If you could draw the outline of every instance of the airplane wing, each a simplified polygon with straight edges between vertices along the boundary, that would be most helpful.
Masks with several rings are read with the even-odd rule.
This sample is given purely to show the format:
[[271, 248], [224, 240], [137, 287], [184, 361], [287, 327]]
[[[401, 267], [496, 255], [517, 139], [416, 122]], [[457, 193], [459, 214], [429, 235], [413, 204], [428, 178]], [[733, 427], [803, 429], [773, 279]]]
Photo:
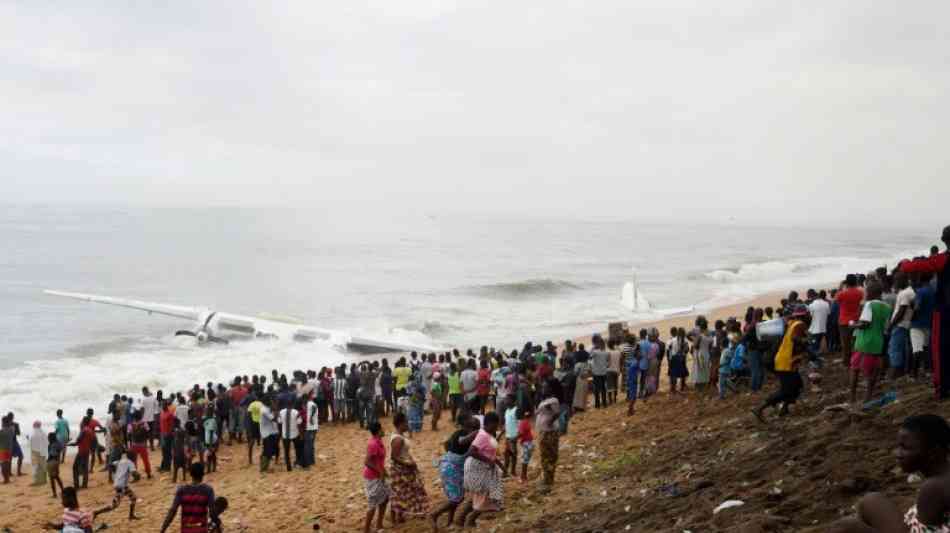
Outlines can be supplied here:
[[155, 313], [190, 320], [198, 320], [204, 310], [200, 308], [147, 302], [135, 300], [79, 293], [50, 290], [43, 290], [46, 294], [74, 299], [84, 301], [106, 304], [140, 310], [150, 313]]
[[210, 309], [158, 303], [88, 294], [48, 290], [44, 290], [46, 294], [97, 303], [112, 305], [196, 321], [204, 320], [213, 321], [212, 326], [223, 335], [231, 336], [288, 338], [300, 342], [324, 341], [344, 346], [350, 351], [365, 353], [400, 352], [418, 351], [423, 352], [436, 352], [436, 347], [408, 344], [361, 336], [352, 336], [345, 333], [287, 321], [241, 315], [222, 312], [211, 313]]

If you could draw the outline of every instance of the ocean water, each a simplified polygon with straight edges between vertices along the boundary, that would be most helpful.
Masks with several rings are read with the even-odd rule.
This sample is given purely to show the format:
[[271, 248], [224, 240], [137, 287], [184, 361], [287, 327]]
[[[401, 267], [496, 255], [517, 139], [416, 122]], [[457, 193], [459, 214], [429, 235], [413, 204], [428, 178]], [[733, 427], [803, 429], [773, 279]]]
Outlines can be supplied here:
[[642, 293], [658, 308], [696, 306], [700, 311], [772, 290], [802, 288], [838, 279], [846, 272], [864, 272], [900, 257], [923, 253], [933, 242], [934, 228], [903, 229], [751, 227], [533, 216], [517, 217], [370, 213], [264, 209], [146, 209], [46, 207], [6, 207], [0, 214], [0, 372], [0, 412], [13, 411], [23, 426], [37, 418], [49, 423], [59, 407], [75, 425], [87, 406], [102, 412], [114, 392], [135, 394], [145, 384], [155, 389], [179, 390], [195, 383], [226, 382], [232, 375], [322, 367], [357, 358], [326, 344], [300, 345], [281, 340], [234, 343], [226, 347], [198, 348], [189, 338], [174, 338], [173, 331], [194, 326], [184, 321], [119, 308], [55, 298], [41, 293], [46, 288], [190, 305], [243, 314], [272, 313], [296, 317], [308, 324], [395, 340], [464, 348], [490, 345], [510, 350], [529, 340], [563, 339], [602, 329], [608, 321], [653, 318], [650, 313], [635, 314], [620, 305], [621, 288], [636, 271]]

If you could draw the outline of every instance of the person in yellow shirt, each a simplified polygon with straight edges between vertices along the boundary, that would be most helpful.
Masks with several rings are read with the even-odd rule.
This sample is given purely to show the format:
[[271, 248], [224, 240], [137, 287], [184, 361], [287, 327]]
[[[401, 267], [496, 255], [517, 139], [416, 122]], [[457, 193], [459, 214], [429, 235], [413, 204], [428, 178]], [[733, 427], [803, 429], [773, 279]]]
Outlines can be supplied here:
[[248, 431], [248, 464], [252, 465], [253, 450], [255, 442], [260, 442], [260, 430], [261, 412], [264, 405], [257, 397], [256, 392], [252, 392], [256, 397], [248, 406], [247, 410], [248, 416], [251, 422]]
[[808, 309], [803, 305], [798, 305], [792, 311], [789, 317], [786, 330], [774, 359], [774, 371], [779, 383], [779, 389], [768, 398], [763, 405], [751, 411], [760, 422], [765, 423], [763, 413], [766, 408], [782, 405], [778, 415], [783, 416], [787, 415], [789, 405], [795, 403], [801, 394], [803, 383], [798, 367], [802, 359], [807, 353], [807, 344], [810, 315]]

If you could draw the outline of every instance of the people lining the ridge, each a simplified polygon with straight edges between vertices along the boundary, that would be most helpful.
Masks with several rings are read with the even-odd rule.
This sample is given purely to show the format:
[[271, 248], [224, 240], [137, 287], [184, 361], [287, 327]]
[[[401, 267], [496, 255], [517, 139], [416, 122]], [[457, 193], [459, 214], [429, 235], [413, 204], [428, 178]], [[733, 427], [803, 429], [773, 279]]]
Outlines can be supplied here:
[[[654, 328], [618, 340], [592, 336], [590, 353], [581, 343], [566, 342], [560, 350], [552, 342], [504, 352], [487, 346], [464, 355], [457, 351], [401, 357], [390, 367], [388, 360], [294, 372], [289, 379], [275, 370], [268, 376], [235, 376], [228, 388], [211, 383], [168, 395], [143, 388], [141, 398], [117, 395], [109, 405], [110, 423], [103, 428], [89, 412], [74, 435], [59, 409], [53, 433], [45, 434], [46, 469], [54, 495], [65, 491], [59, 476], [65, 444], [78, 449], [72, 465], [74, 488], [85, 488], [99, 444], [95, 432], [106, 433], [107, 452], [105, 466], [118, 492], [129, 461], [143, 460], [146, 476], [151, 472], [147, 454], [158, 438], [163, 460], [158, 470], [177, 476], [201, 464], [202, 473], [216, 470], [217, 446], [247, 446], [248, 463], [252, 465], [257, 445], [262, 476], [283, 452], [283, 466], [289, 471], [316, 466], [315, 443], [320, 424], [359, 424], [382, 437], [380, 419], [393, 416], [388, 470], [368, 454], [364, 474], [370, 507], [365, 527], [381, 527], [387, 506], [395, 522], [426, 514], [437, 531], [442, 515], [474, 524], [480, 513], [501, 509], [502, 473], [527, 481], [532, 455], [540, 456], [539, 484], [547, 490], [554, 484], [560, 437], [567, 433], [569, 421], [591, 407], [604, 410], [626, 390], [629, 415], [634, 415], [637, 400], [648, 401], [659, 393], [661, 373], [667, 373], [669, 398], [724, 397], [734, 391], [758, 394], [771, 381], [777, 389], [753, 413], [764, 422], [764, 409], [775, 407], [780, 415], [787, 415], [804, 390], [801, 371], [821, 368], [825, 355], [849, 349], [846, 368], [853, 376], [851, 402], [857, 409], [873, 400], [882, 380], [917, 379], [933, 371], [937, 393], [943, 398], [950, 387], [950, 361], [946, 361], [947, 271], [946, 252], [900, 263], [894, 270], [848, 275], [839, 289], [804, 291], [805, 301], [794, 291], [775, 309], [749, 307], [743, 318], [717, 321], [711, 331], [706, 317], [697, 317], [692, 331], [673, 326], [665, 342]], [[456, 425], [437, 469], [446, 501], [429, 513], [430, 503], [410, 450], [417, 432], [439, 431], [438, 418], [447, 406]], [[10, 479], [17, 438], [15, 422], [8, 414], [0, 431], [0, 461], [5, 481]], [[761, 338], [759, 330], [771, 313], [784, 323], [780, 339]], [[863, 402], [857, 402], [861, 377], [866, 382]], [[130, 514], [134, 514], [134, 497], [124, 491], [118, 497], [130, 497]], [[944, 241], [950, 246], [950, 228], [944, 231]], [[31, 452], [39, 450], [30, 436]]]

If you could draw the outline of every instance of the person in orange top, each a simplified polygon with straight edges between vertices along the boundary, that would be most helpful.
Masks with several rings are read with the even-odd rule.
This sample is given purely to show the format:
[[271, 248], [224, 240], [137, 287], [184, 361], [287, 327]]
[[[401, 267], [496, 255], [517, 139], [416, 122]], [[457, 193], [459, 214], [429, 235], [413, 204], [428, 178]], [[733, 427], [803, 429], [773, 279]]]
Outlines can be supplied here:
[[780, 385], [779, 390], [774, 393], [758, 408], [751, 411], [760, 422], [765, 423], [763, 413], [766, 408], [782, 405], [779, 415], [784, 416], [788, 414], [788, 406], [796, 402], [801, 393], [803, 386], [803, 382], [798, 368], [803, 356], [807, 354], [808, 327], [810, 320], [810, 313], [804, 305], [799, 304], [795, 307], [790, 315], [786, 331], [775, 357], [774, 369]]

